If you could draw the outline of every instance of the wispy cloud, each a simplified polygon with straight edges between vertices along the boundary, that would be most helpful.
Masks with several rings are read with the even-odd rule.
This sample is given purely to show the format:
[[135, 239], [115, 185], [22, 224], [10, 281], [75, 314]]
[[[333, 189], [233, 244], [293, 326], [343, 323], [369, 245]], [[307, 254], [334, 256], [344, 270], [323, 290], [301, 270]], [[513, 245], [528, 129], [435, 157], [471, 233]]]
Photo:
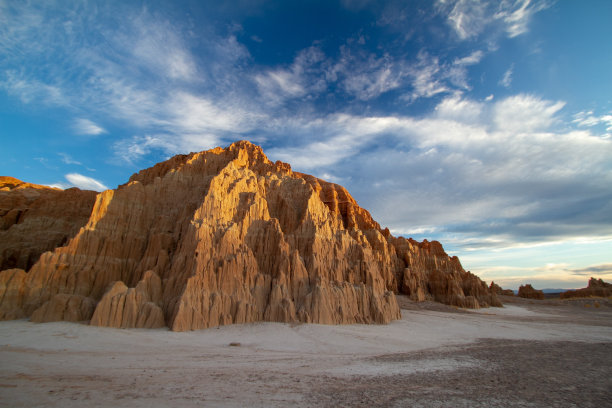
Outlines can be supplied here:
[[94, 136], [106, 133], [108, 132], [103, 128], [92, 121], [88, 119], [83, 118], [79, 118], [74, 121], [73, 125], [73, 129], [76, 134], [81, 135], [89, 135]]
[[601, 264], [599, 265], [594, 265], [584, 268], [578, 268], [569, 270], [574, 274], [581, 276], [585, 276], [608, 277], [612, 277], [612, 264]]
[[109, 189], [103, 184], [99, 181], [93, 178], [76, 173], [70, 173], [65, 175], [66, 180], [72, 185], [81, 189], [87, 190], [102, 191]]
[[605, 114], [601, 115], [597, 115], [592, 111], [582, 111], [575, 114], [572, 121], [574, 123], [581, 127], [596, 127], [602, 125], [605, 129], [608, 134], [606, 136], [611, 138], [612, 130], [612, 112]]
[[4, 89], [7, 93], [20, 99], [22, 103], [28, 104], [32, 102], [41, 103], [54, 106], [62, 106], [67, 104], [67, 99], [60, 87], [52, 84], [45, 83], [37, 79], [29, 78], [23, 73], [12, 70], [4, 71], [4, 75], [0, 75], [0, 89]]
[[551, 1], [525, 0], [519, 0], [514, 2], [510, 1], [502, 2], [500, 9], [494, 16], [497, 19], [501, 20], [505, 23], [507, 33], [510, 38], [520, 35], [528, 31], [528, 23], [534, 14], [549, 7], [550, 7]]
[[174, 80], [192, 81], [197, 79], [197, 64], [176, 29], [169, 23], [159, 19], [152, 25], [150, 19], [145, 13], [134, 20], [134, 32], [121, 34], [133, 36], [129, 38], [121, 36], [117, 41], [129, 43], [134, 41], [131, 51], [135, 60], [142, 64], [143, 68], [151, 70], [158, 70], [158, 76], [167, 77]]
[[82, 165], [82, 163], [73, 159], [71, 156], [65, 153], [58, 153], [59, 157], [60, 156], [63, 163], [70, 165], [74, 164], [75, 165]]
[[406, 74], [403, 61], [394, 59], [389, 54], [378, 55], [365, 51], [359, 41], [352, 41], [340, 47], [340, 57], [330, 68], [326, 74], [328, 78], [338, 82], [347, 94], [364, 101], [375, 98], [402, 85]]
[[534, 0], [506, 0], [499, 2], [492, 2], [485, 0], [438, 0], [436, 4], [439, 10], [447, 16], [447, 21], [461, 40], [467, 40], [476, 38], [491, 26], [500, 25], [504, 30], [507, 36], [511, 38], [523, 34], [528, 31], [528, 24], [535, 13], [550, 7], [550, 2]]
[[565, 102], [561, 101], [551, 101], [543, 100], [532, 95], [518, 94], [499, 101], [495, 104], [493, 120], [498, 130], [515, 134], [522, 132], [532, 132], [545, 129], [551, 125], [557, 119], [555, 115], [565, 106]]
[[[76, 117], [71, 126], [74, 134], [94, 136], [109, 132], [103, 127], [86, 116], [107, 117], [121, 126], [135, 129], [133, 137], [113, 142], [114, 149], [119, 158], [136, 160], [154, 150], [175, 152], [207, 148], [223, 139], [235, 139], [237, 134], [251, 129], [260, 109], [258, 102], [245, 97], [243, 90], [249, 88], [248, 76], [241, 73], [240, 61], [248, 57], [248, 52], [232, 32], [221, 35], [211, 29], [209, 34], [193, 45], [189, 31], [143, 9], [119, 6], [110, 15], [105, 7], [92, 7], [88, 4], [69, 3], [60, 11], [50, 3], [39, 7], [15, 6], [9, 9], [11, 18], [1, 15], [0, 20], [7, 23], [1, 29], [12, 41], [0, 41], [0, 51], [14, 56], [12, 62], [29, 61], [22, 70], [11, 69], [3, 71], [0, 61], [0, 87], [27, 104], [65, 107]], [[305, 51], [294, 66], [297, 71], [307, 66], [309, 56]], [[49, 56], [64, 63], [48, 64]], [[91, 22], [90, 16], [104, 17]], [[240, 84], [234, 78], [246, 78]]]
[[322, 64], [327, 64], [325, 56], [321, 50], [316, 46], [312, 46], [300, 51], [292, 63], [289, 67], [280, 67], [269, 69], [254, 76], [254, 80], [265, 102], [275, 105], [283, 102], [287, 99], [298, 98], [310, 94], [315, 94], [321, 92], [327, 88], [326, 80], [322, 74], [325, 69]]
[[514, 68], [513, 64], [504, 74], [501, 79], [500, 78], [499, 84], [506, 88], [510, 88], [512, 81], [512, 77]]
[[422, 97], [428, 98], [438, 94], [447, 92], [450, 90], [441, 78], [443, 70], [437, 57], [433, 56], [422, 50], [417, 55], [417, 62], [410, 67], [410, 72], [411, 82], [413, 90], [410, 94], [406, 95], [406, 99], [412, 101]]
[[460, 58], [454, 60], [453, 64], [456, 65], [460, 65], [464, 66], [468, 65], [472, 65], [476, 64], [480, 62], [484, 56], [484, 52], [480, 50], [477, 50], [464, 57]]

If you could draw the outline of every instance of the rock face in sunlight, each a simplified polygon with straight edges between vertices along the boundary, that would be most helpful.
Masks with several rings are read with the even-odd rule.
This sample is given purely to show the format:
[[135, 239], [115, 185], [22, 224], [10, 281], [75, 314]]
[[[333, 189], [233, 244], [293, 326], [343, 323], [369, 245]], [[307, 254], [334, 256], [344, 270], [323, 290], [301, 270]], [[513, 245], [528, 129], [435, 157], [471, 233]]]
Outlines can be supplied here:
[[367, 211], [361, 208], [343, 187], [292, 170], [288, 164], [269, 161], [260, 147], [242, 140], [230, 146], [187, 155], [179, 155], [133, 175], [127, 184], [98, 194], [86, 225], [76, 228], [68, 243], [44, 254], [29, 270], [13, 269], [0, 272], [0, 318], [9, 319], [30, 316], [37, 321], [68, 320], [91, 320], [91, 324], [116, 327], [158, 327], [166, 325], [177, 332], [227, 324], [259, 321], [308, 322], [328, 324], [385, 323], [401, 317], [394, 293], [405, 293], [415, 300], [433, 300], [463, 307], [500, 305], [495, 294], [476, 276], [463, 270], [458, 259], [447, 255], [438, 242], [421, 242], [394, 237], [375, 222]]
[[543, 291], [533, 288], [531, 284], [525, 284], [527, 285], [522, 285], [519, 287], [518, 294], [519, 297], [533, 299], [540, 299], [540, 300], [545, 298]]
[[585, 288], [574, 290], [569, 290], [560, 294], [560, 297], [563, 299], [571, 298], [590, 297], [608, 297], [612, 296], [612, 284], [604, 281], [601, 279], [590, 278], [589, 282], [587, 287]]
[[87, 223], [93, 207], [97, 193], [92, 191], [84, 191], [74, 188], [63, 190], [28, 183], [9, 177], [0, 177], [0, 270], [12, 268], [18, 268], [28, 270], [39, 258], [43, 252], [51, 250], [66, 243], [68, 239], [72, 237]]

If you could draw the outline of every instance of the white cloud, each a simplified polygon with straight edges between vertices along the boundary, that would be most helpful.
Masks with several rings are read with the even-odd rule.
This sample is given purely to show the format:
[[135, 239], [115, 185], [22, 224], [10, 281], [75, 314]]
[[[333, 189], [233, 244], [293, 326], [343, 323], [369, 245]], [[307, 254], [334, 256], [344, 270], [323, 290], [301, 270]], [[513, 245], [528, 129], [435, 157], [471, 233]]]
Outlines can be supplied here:
[[88, 119], [83, 118], [79, 118], [74, 121], [73, 128], [74, 132], [79, 135], [94, 135], [92, 136], [103, 134], [108, 132], [103, 128], [92, 121]]
[[527, 25], [534, 14], [549, 7], [549, 3], [546, 1], [528, 0], [519, 0], [514, 2], [510, 1], [503, 2], [499, 12], [494, 15], [495, 19], [501, 19], [506, 25], [506, 31], [511, 39], [528, 31]]
[[157, 20], [153, 23], [147, 15], [143, 15], [133, 21], [135, 33], [129, 33], [134, 37], [130, 38], [119, 37], [119, 42], [134, 40], [132, 51], [136, 61], [148, 68], [158, 69], [162, 75], [177, 80], [192, 81], [197, 79], [197, 67], [193, 57], [182, 40], [181, 35], [167, 22]]
[[528, 31], [528, 25], [532, 17], [536, 13], [549, 7], [551, 2], [541, 0], [503, 0], [499, 2], [492, 2], [485, 0], [438, 0], [436, 4], [441, 12], [447, 15], [447, 21], [461, 40], [474, 39], [484, 32], [488, 27], [500, 25], [511, 39]]
[[612, 132], [612, 112], [607, 114], [601, 115], [595, 115], [593, 111], [581, 111], [574, 115], [572, 122], [582, 127], [594, 127], [599, 125], [603, 125], [606, 129], [607, 132]]
[[290, 66], [286, 67], [270, 69], [257, 74], [253, 78], [265, 102], [276, 105], [281, 103], [288, 99], [297, 98], [310, 94], [316, 94], [326, 89], [326, 82], [323, 76], [324, 69], [321, 64], [325, 62], [325, 56], [321, 50], [316, 46], [312, 46], [300, 51]]
[[225, 106], [222, 102], [216, 102], [204, 97], [196, 96], [190, 93], [184, 92], [178, 92], [170, 98], [167, 105], [168, 117], [166, 126], [177, 133], [220, 132], [232, 132], [239, 133], [249, 131], [257, 119], [258, 115], [242, 108], [238, 105], [229, 104]]
[[512, 78], [514, 66], [513, 64], [504, 74], [500, 80], [498, 83], [506, 88], [509, 88], [512, 82]]
[[299, 74], [286, 70], [279, 69], [274, 71], [269, 71], [264, 74], [259, 74], [255, 76], [255, 81], [259, 87], [261, 92], [265, 95], [268, 100], [276, 100], [279, 96], [284, 98], [289, 97], [298, 97], [304, 95], [306, 91], [300, 83], [301, 81]]
[[[457, 0], [448, 15], [448, 22], [461, 39], [467, 39], [478, 35], [490, 21], [490, 17], [487, 12], [485, 3], [477, 0]], [[447, 4], [447, 1], [439, 1], [439, 4]]]
[[438, 58], [430, 55], [422, 50], [417, 57], [417, 62], [409, 68], [409, 74], [412, 80], [411, 82], [413, 89], [411, 93], [407, 95], [407, 99], [412, 101], [422, 97], [431, 97], [441, 93], [447, 92], [450, 90], [440, 77], [444, 76]]
[[556, 102], [543, 100], [534, 96], [523, 94], [518, 94], [497, 102], [495, 106], [493, 120], [497, 129], [501, 131], [517, 133], [543, 130], [549, 126], [554, 122], [556, 113], [565, 106], [565, 102], [561, 101]]
[[372, 71], [367, 71], [348, 76], [343, 82], [344, 89], [347, 93], [355, 95], [358, 99], [367, 100], [374, 98], [390, 90], [397, 88], [401, 84], [400, 79], [393, 71], [392, 65], [384, 65], [373, 69]]
[[330, 67], [326, 73], [328, 79], [339, 82], [345, 92], [361, 100], [369, 100], [377, 97], [384, 93], [397, 88], [402, 85], [406, 73], [403, 61], [397, 61], [387, 54], [379, 56], [366, 52], [361, 47], [362, 43], [361, 38], [355, 42], [340, 47], [341, 55], [338, 61]]
[[67, 104], [67, 98], [58, 86], [48, 84], [35, 79], [29, 78], [24, 74], [13, 70], [9, 70], [4, 73], [0, 80], [0, 89], [5, 89], [7, 93], [20, 99], [22, 103], [28, 104], [33, 102], [42, 103], [49, 105], [57, 105], [61, 106]]
[[459, 122], [470, 123], [478, 123], [479, 117], [483, 111], [483, 107], [481, 103], [473, 101], [463, 98], [459, 95], [453, 95], [442, 100], [435, 108], [435, 112], [438, 118], [451, 119]]
[[[272, 158], [289, 162], [295, 169], [303, 171], [318, 171], [324, 168], [329, 169], [343, 160], [358, 154], [360, 150], [370, 142], [374, 141], [384, 133], [396, 128], [400, 122], [396, 117], [359, 117], [343, 114], [335, 114], [316, 120], [305, 117], [274, 131], [281, 134], [307, 134], [306, 143], [291, 146], [271, 148], [266, 151]], [[328, 169], [327, 174], [333, 171]]]
[[465, 57], [459, 58], [454, 60], [453, 64], [456, 65], [472, 65], [476, 64], [480, 62], [484, 56], [484, 52], [480, 50], [476, 50], [469, 55]]
[[75, 160], [69, 155], [65, 153], [58, 153], [58, 154], [62, 159], [62, 160], [65, 164], [72, 165], [70, 164], [78, 165], [82, 165], [82, 163]]
[[[12, 61], [27, 61], [20, 72], [14, 69], [0, 73], [0, 86], [26, 103], [44, 103], [52, 106], [63, 105], [79, 117], [85, 111], [118, 120], [129, 127], [137, 129], [134, 137], [114, 144], [118, 156], [137, 158], [140, 152], [155, 149], [175, 151], [179, 148], [202, 148], [224, 137], [235, 138], [235, 132], [246, 132], [261, 106], [245, 97], [235, 78], [240, 78], [240, 61], [249, 55], [233, 34], [221, 35], [214, 32], [198, 40], [198, 55], [192, 54], [190, 41], [192, 34], [158, 16], [154, 16], [146, 10], [121, 6], [114, 15], [106, 15], [107, 10], [86, 4], [77, 11], [67, 5], [59, 14], [51, 4], [37, 8], [17, 6], [10, 10], [11, 18], [0, 17], [8, 25], [0, 27], [0, 31], [10, 36], [14, 42], [0, 40], [0, 49], [13, 57]], [[95, 136], [108, 131], [87, 117], [81, 117], [72, 122], [72, 130], [77, 134]], [[63, 64], [47, 64], [51, 56]], [[100, 14], [109, 20], [101, 24]], [[73, 77], [76, 73], [81, 76], [76, 83]], [[137, 148], [144, 139], [144, 148]], [[40, 78], [49, 79], [46, 84]]]
[[93, 178], [76, 173], [65, 174], [65, 177], [72, 185], [81, 189], [86, 190], [103, 191], [109, 189], [99, 181]]
[[59, 182], [58, 183], [48, 184], [47, 185], [48, 187], [55, 188], [63, 190], [73, 187], [73, 185], [67, 183]]

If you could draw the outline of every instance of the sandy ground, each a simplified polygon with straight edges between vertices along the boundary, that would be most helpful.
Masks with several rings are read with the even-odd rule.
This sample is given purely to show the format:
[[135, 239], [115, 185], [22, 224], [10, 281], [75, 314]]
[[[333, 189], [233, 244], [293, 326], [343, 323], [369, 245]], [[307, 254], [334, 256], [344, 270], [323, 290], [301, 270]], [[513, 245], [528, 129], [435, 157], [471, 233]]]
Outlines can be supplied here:
[[454, 407], [612, 407], [612, 304], [609, 300], [555, 301], [529, 301], [504, 297], [506, 307], [465, 311], [429, 302], [417, 304], [401, 297], [402, 319], [389, 325], [375, 326], [357, 325], [337, 326], [266, 323], [239, 325], [177, 334], [166, 330], [122, 330], [67, 323], [34, 324], [24, 321], [0, 322], [0, 407], [167, 407], [241, 407], [245, 406], [276, 407], [292, 406]]

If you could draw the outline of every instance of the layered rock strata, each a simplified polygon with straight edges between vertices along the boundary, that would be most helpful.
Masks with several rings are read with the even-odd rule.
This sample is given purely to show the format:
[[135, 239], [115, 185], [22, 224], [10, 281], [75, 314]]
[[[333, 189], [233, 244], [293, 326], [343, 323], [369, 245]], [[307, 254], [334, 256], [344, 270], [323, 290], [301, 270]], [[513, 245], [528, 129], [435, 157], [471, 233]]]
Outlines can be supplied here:
[[[438, 242], [419, 242], [394, 237], [375, 222], [367, 211], [361, 208], [343, 187], [292, 170], [288, 164], [269, 161], [259, 147], [243, 140], [228, 147], [178, 156], [133, 175], [127, 184], [99, 194], [86, 224], [64, 246], [43, 254], [27, 273], [20, 269], [0, 272], [0, 319], [32, 316], [44, 322], [56, 318], [90, 320], [92, 324], [117, 327], [158, 327], [164, 324], [176, 331], [197, 329], [220, 325], [258, 321], [309, 322], [329, 324], [362, 323], [386, 323], [401, 316], [393, 292], [406, 293], [416, 300], [431, 299], [463, 307], [499, 305], [497, 298], [479, 278], [464, 270], [456, 257], [449, 257]], [[65, 304], [78, 304], [79, 312], [66, 317]], [[90, 311], [88, 298], [97, 305]]]

